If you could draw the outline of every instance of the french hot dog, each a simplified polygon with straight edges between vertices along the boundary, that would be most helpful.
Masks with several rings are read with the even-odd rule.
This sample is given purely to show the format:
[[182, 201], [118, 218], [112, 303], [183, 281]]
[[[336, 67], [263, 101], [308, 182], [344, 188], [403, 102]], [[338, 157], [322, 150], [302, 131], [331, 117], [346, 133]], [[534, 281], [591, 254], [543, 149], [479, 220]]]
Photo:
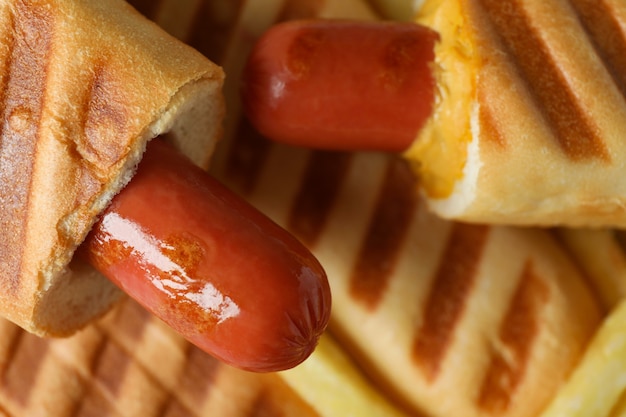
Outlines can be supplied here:
[[219, 133], [223, 107], [220, 91], [223, 75], [220, 69], [198, 54], [167, 36], [123, 2], [116, 0], [78, 2], [70, 1], [5, 1], [0, 2], [2, 101], [1, 181], [0, 250], [2, 257], [0, 305], [4, 316], [30, 331], [42, 335], [62, 335], [70, 333], [104, 312], [119, 295], [109, 281], [71, 261], [73, 252], [87, 234], [96, 217], [128, 180], [149, 138], [170, 129], [174, 141], [199, 163], [203, 164]]
[[[88, 260], [121, 287], [201, 347], [234, 366], [260, 371], [281, 369], [295, 365], [307, 356], [327, 323], [330, 298], [327, 281], [319, 264], [296, 240], [212, 181], [200, 179], [204, 167], [221, 132], [224, 104], [221, 89], [224, 76], [222, 70], [199, 53], [170, 36], [121, 0], [6, 0], [0, 1], [1, 43], [0, 64], [3, 125], [0, 140], [0, 249], [2, 268], [0, 279], [0, 314], [29, 331], [41, 335], [68, 335], [105, 313], [120, 296], [118, 288], [93, 269]], [[168, 282], [167, 268], [152, 269], [140, 276], [109, 274], [121, 265], [124, 272], [147, 267], [136, 255], [147, 249], [131, 239], [144, 232], [170, 245], [170, 237], [184, 245], [159, 247], [169, 255], [183, 261]], [[148, 215], [149, 198], [160, 194], [189, 200], [197, 192], [200, 207], [212, 210], [201, 221], [196, 211], [194, 230], [176, 230], [179, 224], [164, 207], [152, 206]], [[171, 159], [179, 186], [194, 182], [187, 191], [154, 189], [154, 183], [168, 184], [160, 166]], [[124, 228], [110, 227], [110, 218], [131, 217], [134, 236], [128, 237]], [[182, 159], [172, 150], [164, 157], [160, 142], [147, 143], [160, 135], [189, 159]], [[138, 168], [139, 179], [153, 176], [151, 188], [127, 187]], [[178, 288], [173, 301], [166, 292], [156, 293], [165, 284], [193, 287], [190, 291]], [[175, 236], [160, 236], [156, 230], [165, 224]], [[80, 251], [85, 256], [73, 256], [96, 223], [88, 241]], [[193, 268], [203, 272], [201, 277], [193, 275]], [[130, 265], [128, 257], [137, 259], [138, 264]], [[146, 151], [146, 168], [140, 163]], [[220, 309], [229, 317], [213, 314]], [[195, 200], [182, 203], [193, 208]], [[134, 218], [142, 206], [145, 212]]]
[[[427, 92], [421, 98], [434, 106], [427, 117], [420, 106], [414, 105], [416, 129], [412, 131], [395, 122], [390, 122], [416, 140], [389, 142], [382, 134], [380, 143], [354, 137], [347, 141], [337, 137], [344, 147], [401, 151], [413, 165], [420, 179], [420, 189], [434, 211], [444, 217], [467, 221], [527, 225], [626, 226], [626, 184], [622, 181], [625, 152], [620, 140], [626, 129], [626, 110], [622, 74], [626, 71], [619, 57], [624, 48], [626, 35], [622, 29], [626, 14], [623, 1], [605, 0], [598, 3], [582, 0], [521, 1], [505, 2], [486, 0], [429, 0], [421, 7], [416, 22], [436, 32], [439, 38], [434, 47], [434, 60], [430, 61], [425, 53], [416, 58], [416, 71], [408, 76], [426, 86], [429, 75], [435, 77], [434, 94]], [[284, 63], [309, 31], [307, 23], [296, 26], [281, 27], [269, 34], [274, 46], [263, 40], [251, 56], [244, 98], [252, 121], [264, 132], [263, 124], [256, 121], [263, 98], [275, 100], [278, 92], [285, 108], [291, 108], [294, 100], [289, 95], [306, 89], [290, 81], [293, 74]], [[375, 88], [380, 79], [380, 63], [371, 58], [362, 36], [354, 51], [347, 49], [344, 55], [317, 48], [308, 58], [318, 63], [308, 69], [308, 74], [319, 72], [323, 56], [332, 56], [334, 66], [344, 66], [347, 81], [369, 67], [373, 71], [360, 84], [360, 90]], [[255, 86], [261, 85], [267, 69], [281, 67], [283, 72], [272, 70], [274, 92], [259, 93]], [[353, 113], [359, 114], [366, 100], [360, 91], [355, 91]], [[333, 142], [334, 133], [328, 128], [318, 146], [324, 147]], [[301, 111], [316, 128], [322, 122], [314, 118], [316, 111]], [[378, 99], [381, 107], [396, 105], [381, 94]], [[324, 32], [329, 36], [345, 37], [337, 28]], [[303, 136], [302, 144], [314, 147], [314, 141]], [[393, 31], [405, 30], [399, 24], [387, 26]], [[280, 102], [267, 102], [269, 108], [279, 108]], [[359, 133], [359, 128], [345, 125], [344, 129]], [[341, 115], [335, 106], [324, 111]], [[424, 75], [423, 67], [431, 68], [431, 74]], [[301, 131], [308, 129], [295, 119]], [[309, 97], [306, 101], [314, 104], [318, 99]], [[274, 119], [273, 127], [282, 123]], [[290, 128], [291, 118], [284, 123]]]

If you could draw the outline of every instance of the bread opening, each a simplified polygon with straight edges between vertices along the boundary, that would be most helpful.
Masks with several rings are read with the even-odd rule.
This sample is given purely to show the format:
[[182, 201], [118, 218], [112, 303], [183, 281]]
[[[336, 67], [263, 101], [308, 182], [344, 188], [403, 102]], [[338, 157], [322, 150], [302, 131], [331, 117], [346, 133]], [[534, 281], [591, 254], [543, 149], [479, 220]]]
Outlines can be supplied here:
[[418, 174], [422, 188], [429, 198], [447, 198], [454, 190], [456, 182], [463, 178], [467, 155], [467, 147], [472, 139], [470, 121], [476, 88], [476, 74], [479, 66], [474, 52], [475, 42], [471, 35], [460, 2], [433, 0], [425, 3], [417, 18], [417, 23], [432, 27], [440, 33], [440, 40], [435, 47], [434, 73], [437, 84], [433, 114], [420, 133], [411, 148], [406, 152], [406, 156]]

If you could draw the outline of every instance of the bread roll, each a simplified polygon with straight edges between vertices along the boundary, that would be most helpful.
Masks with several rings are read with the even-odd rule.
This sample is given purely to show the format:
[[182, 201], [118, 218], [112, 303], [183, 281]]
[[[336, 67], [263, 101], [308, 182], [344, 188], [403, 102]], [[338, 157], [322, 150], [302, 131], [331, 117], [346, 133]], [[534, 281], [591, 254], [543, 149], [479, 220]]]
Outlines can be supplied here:
[[0, 5], [0, 94], [2, 98], [2, 125], [0, 147], [0, 314], [31, 332], [41, 335], [67, 335], [104, 313], [119, 296], [118, 291], [104, 278], [79, 260], [72, 260], [74, 251], [85, 237], [98, 214], [131, 178], [148, 140], [166, 132], [177, 147], [199, 165], [206, 167], [213, 146], [220, 133], [224, 110], [221, 88], [223, 80], [222, 70], [196, 51], [168, 35], [122, 0], [1, 0]]
[[433, 68], [439, 83], [434, 115], [407, 154], [418, 172], [431, 208], [441, 216], [465, 221], [529, 225], [626, 226], [626, 187], [624, 163], [626, 155], [623, 139], [626, 128], [625, 80], [626, 62], [622, 59], [626, 44], [626, 3], [618, 0], [513, 0], [427, 0], [421, 9], [417, 21], [436, 29], [441, 35]]

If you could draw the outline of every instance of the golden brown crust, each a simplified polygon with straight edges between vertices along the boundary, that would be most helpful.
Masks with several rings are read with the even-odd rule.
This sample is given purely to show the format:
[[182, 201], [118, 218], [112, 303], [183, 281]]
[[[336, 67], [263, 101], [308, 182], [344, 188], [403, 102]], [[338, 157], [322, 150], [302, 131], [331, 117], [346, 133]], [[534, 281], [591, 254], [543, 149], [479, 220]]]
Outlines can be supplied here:
[[224, 110], [220, 91], [223, 75], [220, 69], [194, 50], [172, 38], [121, 0], [98, 0], [77, 2], [70, 0], [5, 0], [0, 3], [1, 50], [0, 55], [0, 89], [2, 132], [0, 143], [0, 193], [3, 209], [0, 215], [0, 257], [2, 261], [0, 280], [0, 313], [25, 328], [39, 334], [68, 334], [104, 312], [119, 295], [110, 284], [97, 274], [75, 274], [84, 267], [78, 263], [69, 264], [74, 250], [85, 236], [97, 215], [130, 178], [148, 140], [170, 130], [172, 140], [197, 163], [206, 168], [214, 141], [221, 131], [220, 123]]

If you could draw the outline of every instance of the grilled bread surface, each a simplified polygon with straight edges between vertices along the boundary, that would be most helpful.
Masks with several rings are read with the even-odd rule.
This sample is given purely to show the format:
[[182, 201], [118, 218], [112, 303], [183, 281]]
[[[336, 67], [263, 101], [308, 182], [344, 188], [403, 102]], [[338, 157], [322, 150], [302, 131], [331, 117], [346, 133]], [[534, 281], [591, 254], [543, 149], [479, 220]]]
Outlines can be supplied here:
[[[401, 415], [425, 417], [447, 415], [532, 416], [551, 398], [572, 371], [605, 312], [574, 257], [549, 230], [491, 227], [446, 221], [432, 215], [421, 198], [415, 195], [416, 179], [403, 161], [390, 155], [310, 151], [273, 144], [256, 134], [239, 112], [237, 78], [253, 39], [278, 20], [310, 16], [376, 18], [366, 4], [357, 1], [239, 0], [225, 3], [212, 0], [130, 1], [139, 10], [225, 68], [228, 109], [225, 139], [218, 148], [211, 172], [295, 234], [315, 252], [328, 271], [335, 300], [330, 332], [341, 342], [341, 349], [369, 376], [368, 382], [396, 406], [368, 410], [375, 416]], [[12, 417], [45, 415], [152, 416], [343, 416], [340, 408], [325, 408], [326, 403], [355, 400], [329, 383], [323, 387], [306, 379], [310, 368], [322, 379], [343, 382], [355, 369], [333, 378], [340, 369], [318, 365], [316, 354], [294, 373], [286, 375], [253, 375], [223, 366], [187, 343], [132, 302], [125, 300], [102, 320], [63, 341], [39, 339], [8, 322], [0, 322], [0, 412]]]
[[626, 183], [622, 180], [626, 155], [622, 139], [626, 126], [626, 107], [624, 83], [625, 62], [621, 53], [626, 43], [626, 5], [620, 0], [587, 1], [583, 0], [517, 0], [504, 2], [492, 0], [429, 0], [420, 11], [418, 22], [428, 25], [441, 33], [441, 41], [436, 50], [435, 72], [440, 82], [435, 114], [428, 126], [419, 136], [407, 156], [414, 161], [432, 208], [441, 216], [467, 221], [531, 225], [626, 226]]

